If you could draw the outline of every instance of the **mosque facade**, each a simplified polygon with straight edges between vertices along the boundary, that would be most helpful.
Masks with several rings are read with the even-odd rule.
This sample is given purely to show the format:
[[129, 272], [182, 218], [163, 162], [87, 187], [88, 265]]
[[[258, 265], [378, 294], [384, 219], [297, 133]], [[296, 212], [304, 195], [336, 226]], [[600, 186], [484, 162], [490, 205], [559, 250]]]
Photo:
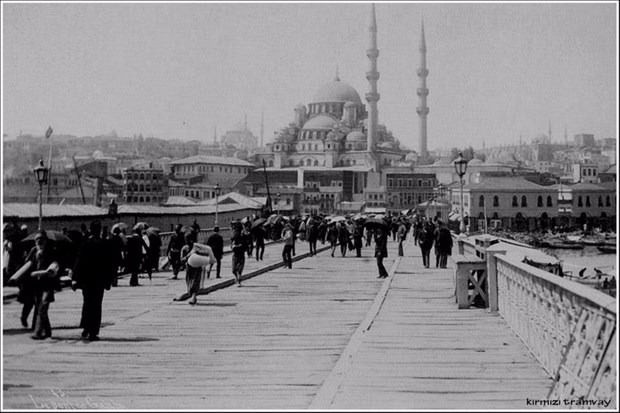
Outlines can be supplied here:
[[401, 149], [398, 141], [386, 127], [378, 123], [378, 114], [377, 103], [380, 97], [377, 84], [379, 77], [377, 66], [379, 51], [377, 47], [377, 30], [375, 12], [373, 4], [369, 29], [370, 43], [366, 53], [369, 59], [369, 69], [366, 74], [370, 89], [365, 95], [367, 106], [362, 100], [359, 93], [337, 75], [332, 81], [320, 87], [307, 105], [299, 104], [294, 110], [294, 121], [277, 132], [273, 143], [267, 143], [267, 153], [263, 154], [266, 164], [275, 168], [307, 167], [332, 168], [353, 167], [358, 171], [362, 169], [369, 172], [380, 172], [381, 168], [403, 159], [406, 153]]

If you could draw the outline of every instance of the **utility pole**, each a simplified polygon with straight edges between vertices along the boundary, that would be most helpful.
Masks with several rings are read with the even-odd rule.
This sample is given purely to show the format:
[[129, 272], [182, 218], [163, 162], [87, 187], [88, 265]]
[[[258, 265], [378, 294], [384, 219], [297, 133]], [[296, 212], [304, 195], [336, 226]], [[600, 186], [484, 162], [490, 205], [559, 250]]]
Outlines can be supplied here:
[[266, 171], [266, 163], [264, 159], [262, 161], [263, 165], [265, 181], [267, 196], [267, 203], [269, 210], [269, 214], [272, 214], [273, 212], [271, 199], [269, 190], [269, 186], [268, 179]]
[[79, 170], [75, 159], [75, 155], [72, 156], [72, 157], [74, 165], [74, 169], [76, 173], [78, 183], [81, 195], [82, 203], [85, 204], [86, 204], [85, 198], [82, 186], [81, 181]]

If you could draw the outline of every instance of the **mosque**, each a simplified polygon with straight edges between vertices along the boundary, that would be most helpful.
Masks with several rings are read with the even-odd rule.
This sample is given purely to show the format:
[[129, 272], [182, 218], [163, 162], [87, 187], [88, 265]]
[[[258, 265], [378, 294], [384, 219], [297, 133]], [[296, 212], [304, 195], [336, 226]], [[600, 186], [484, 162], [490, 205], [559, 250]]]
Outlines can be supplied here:
[[[240, 185], [245, 193], [253, 196], [264, 195], [264, 179], [261, 175], [266, 174], [269, 185], [279, 198], [286, 198], [286, 206], [301, 212], [331, 212], [349, 209], [356, 210], [370, 200], [385, 199], [385, 177], [381, 176], [391, 168], [410, 160], [406, 152], [385, 125], [379, 124], [377, 104], [380, 98], [377, 82], [380, 76], [377, 65], [379, 53], [377, 46], [377, 29], [375, 8], [373, 3], [369, 28], [369, 48], [365, 51], [370, 63], [366, 75], [368, 90], [365, 94], [366, 105], [357, 91], [341, 79], [337, 72], [332, 81], [319, 88], [307, 105], [299, 104], [294, 109], [294, 119], [289, 125], [280, 129], [275, 135], [274, 141], [266, 144], [263, 150], [255, 152], [252, 160], [257, 164], [265, 166], [254, 171], [257, 176], [250, 176]], [[428, 114], [426, 79], [428, 72], [426, 68], [424, 30], [422, 26], [422, 39], [420, 44], [421, 64], [417, 71], [419, 82], [417, 93], [420, 105], [416, 109], [420, 122], [420, 156], [426, 156], [426, 118]]]
[[359, 94], [352, 86], [341, 80], [337, 72], [332, 81], [320, 87], [307, 105], [299, 104], [294, 110], [294, 121], [278, 131], [273, 142], [267, 144], [267, 152], [264, 157], [267, 165], [277, 168], [300, 167], [317, 167], [328, 168], [353, 166], [365, 168], [369, 172], [380, 172], [382, 168], [404, 159], [406, 152], [400, 148], [399, 142], [385, 126], [378, 123], [378, 114], [377, 103], [381, 97], [376, 88], [379, 75], [377, 68], [379, 52], [377, 45], [377, 30], [375, 10], [373, 3], [369, 28], [370, 38], [369, 47], [366, 52], [369, 60], [369, 69], [366, 75], [370, 87], [365, 96], [368, 105], [364, 104]]

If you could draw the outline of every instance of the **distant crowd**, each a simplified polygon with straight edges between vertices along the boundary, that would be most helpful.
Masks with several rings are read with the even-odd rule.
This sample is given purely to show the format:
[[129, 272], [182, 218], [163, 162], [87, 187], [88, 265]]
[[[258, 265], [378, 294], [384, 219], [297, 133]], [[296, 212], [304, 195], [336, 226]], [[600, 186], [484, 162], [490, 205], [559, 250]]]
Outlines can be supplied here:
[[[224, 240], [217, 224], [204, 243], [199, 242], [200, 226], [195, 220], [190, 226], [176, 225], [165, 249], [165, 255], [161, 261], [162, 238], [160, 229], [141, 221], [132, 227], [120, 222], [108, 229], [95, 219], [88, 228], [83, 224], [79, 230], [64, 228], [60, 231], [38, 231], [30, 234], [26, 225], [19, 226], [14, 222], [5, 224], [3, 231], [3, 284], [19, 286], [18, 300], [22, 303], [21, 322], [24, 328], [31, 327], [33, 339], [41, 340], [51, 336], [52, 331], [48, 313], [50, 304], [55, 300], [54, 292], [60, 290], [62, 283], [82, 291], [83, 303], [80, 324], [83, 339], [93, 341], [98, 340], [104, 291], [118, 285], [119, 276], [129, 274], [129, 286], [138, 286], [140, 273], [151, 280], [153, 271], [172, 269], [172, 279], [178, 279], [178, 274], [184, 270], [187, 292], [177, 299], [189, 299], [189, 304], [196, 304], [198, 293], [204, 281], [215, 269], [215, 278], [221, 278], [221, 263], [224, 253]], [[237, 286], [241, 286], [246, 256], [262, 262], [267, 240], [282, 241], [282, 259], [285, 267], [292, 268], [297, 242], [308, 242], [310, 256], [317, 254], [317, 242], [329, 243], [333, 258], [339, 246], [340, 256], [345, 257], [348, 251], [355, 252], [355, 257], [362, 257], [362, 248], [375, 244], [374, 254], [380, 279], [390, 276], [382, 263], [388, 257], [387, 246], [389, 237], [398, 242], [398, 255], [404, 256], [403, 244], [409, 233], [413, 231], [414, 243], [421, 249], [424, 267], [430, 268], [430, 250], [435, 247], [435, 267], [445, 268], [452, 248], [452, 238], [446, 224], [437, 219], [430, 220], [422, 216], [361, 215], [287, 217], [277, 214], [267, 217], [248, 217], [231, 223], [230, 247], [232, 259], [232, 272]], [[32, 312], [32, 323], [27, 322]]]

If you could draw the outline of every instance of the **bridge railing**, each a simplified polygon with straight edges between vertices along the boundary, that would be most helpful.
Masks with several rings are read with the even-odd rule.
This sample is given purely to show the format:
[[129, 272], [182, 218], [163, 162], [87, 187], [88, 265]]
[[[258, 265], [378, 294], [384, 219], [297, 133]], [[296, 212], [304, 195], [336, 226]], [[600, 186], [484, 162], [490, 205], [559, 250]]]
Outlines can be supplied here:
[[[607, 399], [616, 402], [616, 329], [617, 319], [615, 298], [587, 286], [571, 281], [521, 262], [519, 255], [513, 255], [509, 242], [494, 246], [489, 238], [481, 237], [476, 240], [457, 238], [458, 253], [463, 255], [455, 257], [455, 276], [466, 267], [461, 263], [472, 260], [486, 260], [486, 290], [489, 301], [485, 302], [490, 311], [498, 311], [554, 381], [554, 385], [548, 396], [552, 399], [563, 398]], [[467, 297], [467, 292], [459, 291], [458, 277], [455, 277], [457, 302], [459, 296]], [[475, 286], [475, 279], [470, 278], [469, 286]], [[467, 283], [462, 282], [460, 288], [467, 288]], [[478, 280], [482, 271], [478, 269]], [[477, 293], [470, 288], [469, 293]]]
[[490, 266], [494, 266], [497, 283], [496, 292], [491, 289], [490, 294], [497, 296], [498, 309], [500, 314], [555, 381], [554, 386], [548, 398], [558, 398], [562, 397], [594, 399], [610, 399], [615, 401], [616, 387], [616, 309], [614, 298], [587, 286], [576, 283], [518, 261], [510, 256], [498, 254], [489, 254]]

